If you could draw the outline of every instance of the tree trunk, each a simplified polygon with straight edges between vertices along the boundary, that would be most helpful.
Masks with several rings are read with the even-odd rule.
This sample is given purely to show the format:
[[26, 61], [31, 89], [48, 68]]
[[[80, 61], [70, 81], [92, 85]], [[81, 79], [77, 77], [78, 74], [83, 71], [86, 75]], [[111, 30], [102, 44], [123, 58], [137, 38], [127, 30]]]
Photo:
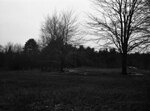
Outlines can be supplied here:
[[123, 75], [127, 75], [127, 53], [125, 52], [123, 53], [122, 54], [122, 73]]

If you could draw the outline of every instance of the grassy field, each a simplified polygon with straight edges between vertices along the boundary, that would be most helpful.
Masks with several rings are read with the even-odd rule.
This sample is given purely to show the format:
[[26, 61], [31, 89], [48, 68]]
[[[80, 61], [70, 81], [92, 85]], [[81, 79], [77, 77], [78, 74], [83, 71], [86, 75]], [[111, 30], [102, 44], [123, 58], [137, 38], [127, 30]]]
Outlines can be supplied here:
[[[145, 72], [145, 75], [140, 77], [132, 76], [124, 76], [120, 74], [118, 69], [99, 69], [81, 68], [81, 73], [67, 73], [51, 72], [29, 71], [22, 71], [0, 72], [0, 111], [149, 111], [150, 102], [150, 98], [149, 93], [150, 93], [149, 78], [148, 72]], [[86, 75], [83, 73], [86, 72]]]

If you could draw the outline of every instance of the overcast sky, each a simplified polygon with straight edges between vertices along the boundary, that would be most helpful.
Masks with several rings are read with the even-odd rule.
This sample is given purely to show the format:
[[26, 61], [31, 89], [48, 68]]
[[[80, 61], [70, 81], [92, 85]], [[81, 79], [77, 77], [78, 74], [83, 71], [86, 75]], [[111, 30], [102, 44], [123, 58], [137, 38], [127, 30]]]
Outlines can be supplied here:
[[59, 12], [60, 11], [72, 10], [74, 11], [76, 15], [78, 15], [80, 20], [84, 18], [85, 18], [86, 13], [88, 13], [91, 9], [91, 4], [90, 0], [0, 0], [0, 43], [1, 45], [5, 45], [9, 42], [15, 43], [19, 43], [23, 45], [29, 38], [35, 38], [36, 40], [40, 38], [40, 31], [41, 25], [47, 15], [50, 15], [57, 11]]

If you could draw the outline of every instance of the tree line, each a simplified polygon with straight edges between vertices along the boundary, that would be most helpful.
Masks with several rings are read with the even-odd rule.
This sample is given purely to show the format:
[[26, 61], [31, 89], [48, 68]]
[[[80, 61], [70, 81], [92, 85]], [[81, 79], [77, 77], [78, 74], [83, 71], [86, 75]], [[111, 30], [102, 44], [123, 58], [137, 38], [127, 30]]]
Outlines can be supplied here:
[[[55, 41], [46, 47], [42, 49], [38, 48], [40, 47], [37, 42], [33, 39], [29, 39], [25, 44], [24, 47], [22, 47], [18, 45], [9, 44], [3, 48], [1, 46], [0, 55], [0, 69], [3, 70], [29, 70], [38, 69], [42, 71], [64, 71], [65, 68], [86, 67], [108, 68], [120, 68], [121, 64], [121, 57], [120, 53], [115, 50], [117, 49], [108, 49], [96, 51], [92, 48], [88, 47], [86, 48], [83, 46], [75, 47], [69, 44], [64, 45], [64, 50], [63, 48], [64, 53], [63, 58], [63, 63], [61, 63], [61, 57], [58, 47], [56, 47]], [[143, 69], [150, 69], [150, 66], [147, 64], [150, 64], [150, 54], [148, 53], [142, 53], [144, 54], [136, 53], [131, 53], [133, 54], [129, 54], [128, 59], [128, 63], [127, 61], [128, 66], [132, 66], [137, 67]]]

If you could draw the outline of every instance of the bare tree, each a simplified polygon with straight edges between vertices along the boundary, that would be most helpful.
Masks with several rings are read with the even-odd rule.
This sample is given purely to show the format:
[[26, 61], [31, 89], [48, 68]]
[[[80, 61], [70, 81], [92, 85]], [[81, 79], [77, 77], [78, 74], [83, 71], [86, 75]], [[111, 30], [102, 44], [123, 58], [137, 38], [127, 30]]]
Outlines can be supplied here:
[[146, 0], [93, 0], [94, 4], [96, 5], [96, 11], [98, 12], [93, 15], [91, 13], [90, 17], [92, 21], [89, 23], [90, 27], [94, 32], [94, 33], [98, 35], [98, 39], [96, 39], [100, 41], [103, 40], [105, 41], [105, 46], [107, 46], [116, 47], [121, 54], [122, 56], [122, 74], [127, 74], [127, 54], [131, 52], [132, 51], [138, 50], [139, 51], [149, 46], [150, 42], [150, 10], [146, 4]]
[[21, 44], [16, 44], [18, 43], [14, 44], [10, 42], [9, 41], [3, 49], [4, 52], [6, 53], [10, 52], [8, 53], [12, 52], [10, 53], [21, 53], [23, 50], [23, 46], [22, 48]]
[[73, 17], [73, 13], [71, 12], [65, 12], [67, 13], [63, 12], [65, 13], [57, 14], [57, 13], [51, 16], [48, 16], [45, 21], [44, 24], [43, 24], [41, 29], [42, 33], [42, 38], [41, 36], [43, 44], [47, 45], [48, 44], [49, 44], [51, 40], [61, 39], [64, 44], [68, 43], [68, 44], [72, 42], [73, 37], [77, 36], [78, 32], [79, 32], [78, 27], [77, 21], [76, 17]]
[[55, 47], [57, 47], [57, 52], [59, 53], [60, 57], [61, 71], [63, 71], [65, 57], [65, 53], [64, 51], [65, 45], [73, 43], [73, 37], [77, 36], [78, 32], [79, 32], [78, 30], [78, 26], [76, 17], [73, 16], [72, 12], [66, 12], [68, 13], [55, 14], [50, 17], [51, 16], [48, 16], [44, 24], [43, 25], [41, 31], [42, 29], [42, 41], [44, 45], [44, 47], [49, 45], [50, 44], [55, 44]]

